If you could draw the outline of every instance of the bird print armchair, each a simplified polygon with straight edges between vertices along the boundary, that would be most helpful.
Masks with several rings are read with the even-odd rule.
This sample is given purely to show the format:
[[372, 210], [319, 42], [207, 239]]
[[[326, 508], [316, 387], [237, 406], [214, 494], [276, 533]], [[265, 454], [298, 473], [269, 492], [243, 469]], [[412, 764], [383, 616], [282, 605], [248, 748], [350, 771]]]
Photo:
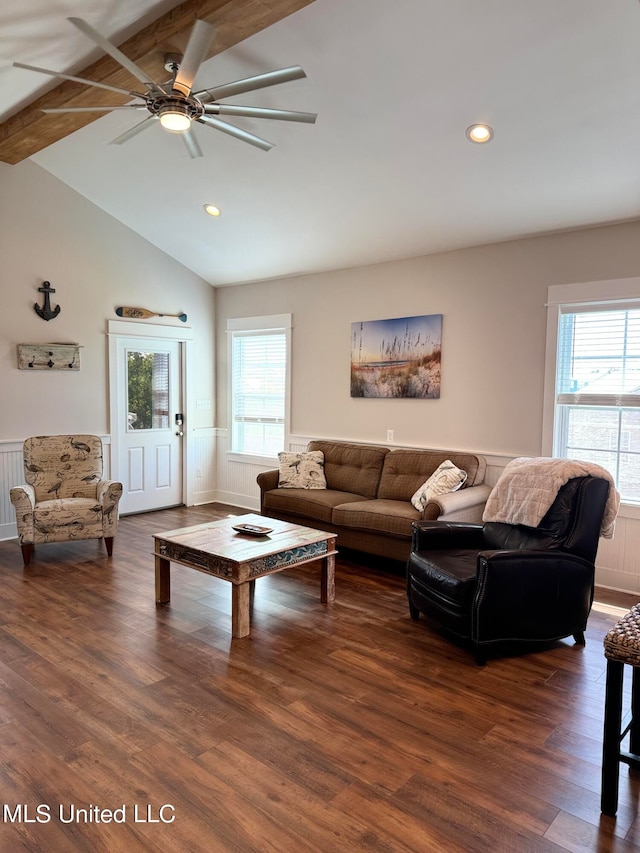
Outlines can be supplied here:
[[25, 566], [30, 563], [35, 544], [88, 539], [104, 539], [107, 552], [111, 557], [118, 518], [118, 505], [122, 492], [122, 483], [103, 479], [103, 447], [100, 437], [92, 435], [57, 435], [29, 437], [23, 444], [25, 484], [10, 489], [10, 497], [15, 509], [18, 533]]

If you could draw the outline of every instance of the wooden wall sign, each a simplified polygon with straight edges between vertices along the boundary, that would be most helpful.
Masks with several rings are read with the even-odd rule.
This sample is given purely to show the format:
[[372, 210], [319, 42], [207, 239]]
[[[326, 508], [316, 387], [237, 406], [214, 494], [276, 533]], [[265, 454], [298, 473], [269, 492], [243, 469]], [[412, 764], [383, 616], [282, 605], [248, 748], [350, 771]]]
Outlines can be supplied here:
[[53, 370], [80, 370], [80, 345], [73, 343], [57, 343], [53, 344], [18, 344], [18, 369]]

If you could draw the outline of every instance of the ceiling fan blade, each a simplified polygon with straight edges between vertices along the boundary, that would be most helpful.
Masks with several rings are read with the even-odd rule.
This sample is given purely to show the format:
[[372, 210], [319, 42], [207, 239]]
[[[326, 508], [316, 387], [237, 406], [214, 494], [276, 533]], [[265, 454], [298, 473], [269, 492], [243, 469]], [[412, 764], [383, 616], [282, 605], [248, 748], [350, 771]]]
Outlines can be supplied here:
[[150, 89], [154, 91], [163, 92], [164, 90], [156, 83], [141, 69], [134, 63], [123, 53], [119, 49], [81, 18], [73, 17], [67, 19], [76, 26], [79, 30], [85, 34], [123, 67]]
[[204, 115], [195, 120], [199, 122], [207, 125], [264, 150], [268, 151], [275, 145], [263, 139], [245, 131], [235, 127], [227, 123], [206, 115]]
[[213, 101], [290, 81], [307, 77], [301, 66], [294, 66], [274, 71], [204, 90], [194, 94], [201, 102], [206, 103]]
[[203, 153], [194, 134], [191, 130], [189, 130], [180, 134], [184, 141], [188, 152], [191, 158], [194, 159], [203, 156]]
[[23, 69], [33, 71], [68, 80], [116, 92], [122, 94], [135, 97], [135, 96], [141, 96], [134, 92], [128, 91], [120, 88], [83, 78], [49, 70], [34, 66], [17, 62], [13, 62], [13, 66]]
[[157, 116], [149, 116], [142, 121], [111, 141], [109, 144], [119, 145], [124, 143], [155, 123], [157, 120]]
[[311, 123], [315, 123], [317, 118], [317, 114], [312, 113], [265, 108], [261, 108], [231, 105], [215, 104], [207, 104], [205, 107], [205, 114], [210, 115], [224, 115], [271, 119], [290, 121]]
[[106, 106], [73, 107], [65, 108], [50, 108], [42, 109], [42, 112], [49, 114], [62, 113], [74, 113], [91, 112], [108, 111], [134, 109], [146, 109], [146, 105], [142, 104], [130, 104], [126, 105]]
[[196, 74], [210, 47], [215, 31], [214, 26], [203, 20], [196, 20], [193, 27], [178, 71], [172, 87], [182, 93], [185, 97], [189, 96]]

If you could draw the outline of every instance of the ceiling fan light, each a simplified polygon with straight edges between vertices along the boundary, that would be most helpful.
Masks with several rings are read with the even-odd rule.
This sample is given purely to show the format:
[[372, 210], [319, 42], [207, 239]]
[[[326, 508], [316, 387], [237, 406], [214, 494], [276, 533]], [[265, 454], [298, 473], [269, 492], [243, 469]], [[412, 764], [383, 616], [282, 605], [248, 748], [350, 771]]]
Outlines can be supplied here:
[[216, 217], [220, 216], [221, 212], [219, 208], [212, 204], [206, 204], [202, 207], [208, 215]]
[[172, 132], [176, 132], [181, 133], [189, 130], [192, 122], [187, 110], [175, 105], [160, 111], [159, 115], [161, 125], [166, 129]]
[[489, 125], [478, 123], [470, 125], [465, 132], [467, 139], [472, 142], [477, 144], [481, 144], [489, 142], [493, 139], [493, 130]]

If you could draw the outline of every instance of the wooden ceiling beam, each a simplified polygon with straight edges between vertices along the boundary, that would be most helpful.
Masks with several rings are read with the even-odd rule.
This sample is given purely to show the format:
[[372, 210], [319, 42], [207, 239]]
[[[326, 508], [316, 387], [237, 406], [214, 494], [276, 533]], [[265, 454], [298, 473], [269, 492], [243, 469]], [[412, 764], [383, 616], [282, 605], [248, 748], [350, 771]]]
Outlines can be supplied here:
[[[314, 0], [186, 0], [117, 47], [157, 81], [165, 81], [164, 55], [168, 52], [183, 52], [194, 21], [202, 18], [217, 27], [214, 42], [207, 58], [222, 52], [310, 4]], [[95, 106], [127, 103], [129, 99], [116, 93], [64, 80], [56, 87], [27, 105], [0, 125], [0, 161], [10, 164], [16, 164], [100, 117], [101, 113], [44, 114], [41, 108]], [[109, 56], [105, 56], [74, 74], [131, 91], [140, 91], [141, 84]]]

